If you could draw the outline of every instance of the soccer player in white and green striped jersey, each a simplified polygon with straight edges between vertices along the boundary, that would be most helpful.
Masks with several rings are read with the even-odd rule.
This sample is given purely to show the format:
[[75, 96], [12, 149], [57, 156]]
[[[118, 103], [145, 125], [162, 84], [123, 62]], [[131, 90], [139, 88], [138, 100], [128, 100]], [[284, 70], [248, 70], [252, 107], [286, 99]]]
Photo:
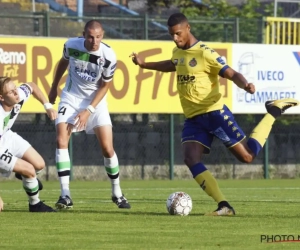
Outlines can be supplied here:
[[120, 208], [130, 208], [130, 205], [122, 193], [120, 186], [119, 175], [119, 164], [118, 159], [113, 147], [113, 140], [112, 125], [106, 102], [106, 95], [108, 88], [112, 81], [117, 61], [116, 56], [112, 48], [101, 42], [104, 34], [104, 30], [99, 22], [94, 19], [86, 23], [82, 37], [71, 38], [64, 44], [63, 55], [59, 62], [51, 89], [48, 96], [51, 103], [54, 103], [57, 96], [57, 88], [60, 80], [67, 68], [69, 67], [69, 71], [67, 81], [62, 93], [59, 105], [58, 119], [56, 121], [57, 141], [56, 158], [56, 165], [61, 187], [61, 194], [55, 206], [60, 209], [67, 209], [73, 207], [69, 186], [70, 170], [70, 159], [68, 149], [69, 140], [72, 132], [76, 132], [84, 130], [89, 134], [95, 134], [99, 142], [104, 158], [104, 164], [107, 174], [111, 181], [112, 189], [112, 201]]
[[[11, 130], [12, 127], [23, 105], [29, 98], [32, 94], [40, 103], [44, 104], [48, 117], [52, 120], [56, 119], [58, 113], [52, 107], [42, 92], [35, 83], [25, 83], [17, 87], [13, 81], [8, 77], [0, 77], [0, 174], [7, 177], [13, 172], [20, 175], [20, 177], [23, 183], [23, 187], [28, 197], [30, 212], [55, 212], [55, 210], [43, 203], [39, 198], [39, 192], [40, 188], [36, 176], [45, 166], [45, 162], [39, 153], [24, 139], [19, 135]], [[3, 203], [0, 198], [0, 211], [3, 207]]]

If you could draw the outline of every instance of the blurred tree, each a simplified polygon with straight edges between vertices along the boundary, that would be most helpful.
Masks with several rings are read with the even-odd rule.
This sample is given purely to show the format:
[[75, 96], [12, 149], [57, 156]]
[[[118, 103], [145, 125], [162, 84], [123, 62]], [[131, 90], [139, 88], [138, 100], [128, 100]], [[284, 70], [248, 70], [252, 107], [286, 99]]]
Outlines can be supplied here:
[[[239, 21], [239, 41], [249, 43], [261, 43], [262, 41], [264, 24], [263, 21], [263, 16], [269, 16], [273, 11], [274, 4], [264, 4], [257, 0], [247, 0], [242, 6], [235, 6], [231, 5], [225, 0], [202, 0], [203, 4], [197, 4], [189, 0], [147, 0], [148, 9], [150, 13], [161, 13], [163, 8], [167, 8], [176, 7], [189, 18], [191, 22], [192, 30], [195, 36], [204, 41], [236, 42], [236, 22]], [[195, 24], [194, 21], [198, 21]]]

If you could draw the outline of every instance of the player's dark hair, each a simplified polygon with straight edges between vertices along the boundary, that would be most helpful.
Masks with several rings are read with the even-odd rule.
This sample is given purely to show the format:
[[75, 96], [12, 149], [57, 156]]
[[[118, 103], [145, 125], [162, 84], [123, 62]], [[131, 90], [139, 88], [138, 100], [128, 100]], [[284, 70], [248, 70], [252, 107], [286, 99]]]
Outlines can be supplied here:
[[87, 22], [84, 27], [84, 31], [87, 31], [87, 29], [99, 28], [103, 29], [103, 28], [100, 22], [96, 20], [91, 20]]
[[185, 15], [181, 13], [175, 13], [171, 15], [168, 20], [167, 25], [170, 27], [172, 27], [179, 24], [186, 22], [188, 22], [188, 21]]
[[9, 77], [0, 77], [0, 94], [3, 95], [3, 91], [5, 84], [11, 81], [11, 78]]

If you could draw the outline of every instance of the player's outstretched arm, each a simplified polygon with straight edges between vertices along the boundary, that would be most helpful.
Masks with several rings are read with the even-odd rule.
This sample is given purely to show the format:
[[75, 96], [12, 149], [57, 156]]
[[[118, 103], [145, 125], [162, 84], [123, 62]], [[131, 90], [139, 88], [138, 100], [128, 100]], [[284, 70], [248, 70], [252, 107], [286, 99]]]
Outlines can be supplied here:
[[171, 60], [160, 61], [158, 62], [145, 62], [134, 52], [129, 56], [132, 57], [132, 60], [135, 65], [139, 65], [142, 68], [164, 72], [172, 72], [176, 71], [175, 65], [173, 64]]
[[54, 78], [50, 91], [48, 95], [49, 102], [53, 104], [54, 104], [57, 96], [57, 88], [59, 83], [69, 64], [69, 61], [62, 57], [59, 62], [56, 70]]
[[247, 92], [252, 94], [255, 93], [255, 88], [254, 84], [248, 82], [242, 74], [236, 71], [229, 67], [224, 71], [223, 77], [227, 79], [233, 81], [238, 87], [243, 89]]
[[3, 202], [0, 196], [0, 213], [2, 211], [4, 207]]
[[32, 89], [32, 95], [42, 104], [43, 104], [48, 116], [51, 120], [55, 120], [57, 117], [57, 111], [52, 108], [52, 104], [48, 102], [47, 98], [46, 97], [40, 89], [35, 83], [31, 82], [32, 83], [27, 83]]

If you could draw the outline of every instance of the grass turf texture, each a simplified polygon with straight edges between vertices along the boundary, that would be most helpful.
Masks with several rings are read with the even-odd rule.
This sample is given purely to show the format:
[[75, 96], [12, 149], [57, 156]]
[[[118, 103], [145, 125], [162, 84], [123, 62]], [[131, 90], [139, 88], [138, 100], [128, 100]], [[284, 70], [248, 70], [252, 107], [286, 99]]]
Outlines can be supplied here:
[[[124, 193], [132, 205], [132, 210], [120, 210], [110, 200], [110, 182], [71, 182], [72, 196], [74, 203], [74, 208], [68, 211], [55, 213], [29, 213], [26, 195], [22, 189], [22, 181], [5, 181], [0, 184], [0, 194], [4, 201], [4, 211], [0, 213], [0, 249], [73, 249], [209, 249], [300, 249], [300, 242], [278, 243], [261, 243], [261, 235], [294, 235], [296, 240], [300, 232], [299, 223], [300, 185], [299, 180], [229, 180], [219, 181], [219, 185], [238, 214], [234, 217], [205, 217], [204, 213], [216, 209], [216, 203], [199, 188], [194, 181], [158, 181], [123, 181], [122, 185]], [[167, 197], [174, 191], [183, 191], [189, 194], [193, 201], [193, 208], [191, 213], [188, 217], [172, 216], [167, 213], [165, 205]], [[44, 182], [44, 189], [39, 197], [47, 204], [53, 206], [57, 200], [60, 192], [58, 182]]]

